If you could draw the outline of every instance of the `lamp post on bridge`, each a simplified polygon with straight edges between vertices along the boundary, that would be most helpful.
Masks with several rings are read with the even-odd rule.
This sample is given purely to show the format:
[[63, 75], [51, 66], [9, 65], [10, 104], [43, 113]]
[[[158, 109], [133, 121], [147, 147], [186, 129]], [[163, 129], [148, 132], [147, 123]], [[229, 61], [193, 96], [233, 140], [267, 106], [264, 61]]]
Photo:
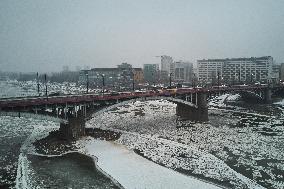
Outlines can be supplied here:
[[104, 96], [105, 81], [105, 75], [103, 74], [101, 74], [102, 79], [102, 83], [103, 87], [102, 85], [102, 92]]
[[241, 73], [239, 69], [238, 74], [239, 85], [241, 82], [241, 77], [240, 73]]
[[135, 84], [134, 75], [134, 71], [132, 70], [131, 74], [132, 72], [132, 90], [135, 91]]
[[48, 100], [48, 96], [47, 83], [47, 74], [44, 75], [45, 81], [45, 95], [47, 100]]
[[192, 87], [195, 88], [195, 73], [193, 74], [192, 83]]
[[169, 80], [170, 78], [169, 82], [169, 86], [171, 89], [171, 85], [172, 79], [171, 81], [172, 75], [174, 73], [170, 73], [170, 77]]
[[217, 74], [218, 78], [218, 90], [220, 86], [220, 72], [218, 70]]
[[86, 88], [87, 91], [86, 92], [88, 95], [89, 87], [89, 80], [88, 73], [84, 74], [86, 75], [86, 84], [87, 90]]
[[40, 96], [39, 85], [39, 75], [37, 71], [37, 88], [38, 96]]

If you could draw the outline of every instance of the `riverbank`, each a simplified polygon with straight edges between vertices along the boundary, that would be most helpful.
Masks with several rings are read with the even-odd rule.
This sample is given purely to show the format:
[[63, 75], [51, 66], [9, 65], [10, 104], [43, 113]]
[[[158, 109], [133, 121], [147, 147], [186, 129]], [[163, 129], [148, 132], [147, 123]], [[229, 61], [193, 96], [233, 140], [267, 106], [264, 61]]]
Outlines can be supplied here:
[[78, 146], [82, 146], [80, 151], [85, 154], [96, 157], [98, 166], [105, 172], [110, 175], [121, 184], [124, 188], [129, 189], [135, 188], [137, 189], [141, 188], [154, 189], [162, 188], [160, 189], [185, 188], [192, 189], [194, 188], [199, 189], [206, 188], [219, 189], [219, 187], [208, 183], [204, 182], [192, 177], [186, 176], [173, 170], [159, 165], [153, 162], [146, 159], [132, 151], [128, 149], [124, 146], [115, 142], [111, 141], [99, 140], [89, 137], [78, 141]]
[[[209, 123], [191, 123], [182, 120], [178, 120], [175, 114], [175, 105], [171, 103], [164, 101], [134, 102], [121, 107], [107, 111], [103, 111], [100, 115], [90, 120], [86, 123], [87, 133], [95, 138], [109, 141], [112, 143], [126, 147], [128, 151], [146, 159], [173, 170], [212, 182], [226, 186], [230, 188], [264, 188], [261, 186], [276, 188], [281, 185], [281, 170], [280, 161], [282, 156], [281, 149], [284, 147], [279, 144], [283, 139], [280, 134], [283, 133], [283, 119], [277, 114], [272, 117], [268, 115], [264, 115], [258, 112], [258, 109], [264, 105], [256, 105], [256, 110], [249, 111], [245, 109], [241, 111], [231, 109], [227, 110], [227, 107], [222, 100], [216, 100], [212, 106], [218, 108], [210, 109], [210, 119]], [[86, 146], [79, 146], [75, 145], [76, 150], [80, 151], [85, 154], [91, 155], [80, 149], [86, 149]], [[267, 106], [272, 109], [274, 114], [281, 107], [273, 105]], [[224, 99], [227, 95], [219, 97]], [[267, 159], [268, 163], [262, 163]], [[274, 135], [270, 135], [273, 131]]]
[[[75, 144], [69, 141], [62, 140], [59, 132], [53, 132], [48, 136], [33, 143], [36, 147], [37, 156], [34, 155], [29, 157], [32, 164], [38, 166], [38, 163], [33, 162], [41, 162], [38, 160], [50, 160], [53, 158], [64, 158], [68, 157], [72, 159], [73, 158], [69, 155], [78, 152], [82, 155], [78, 157], [80, 162], [87, 158], [92, 157], [93, 164], [95, 165], [97, 171], [99, 171], [105, 176], [111, 179], [116, 186], [120, 188], [175, 188], [220, 188], [220, 187], [180, 173], [161, 165], [143, 157], [143, 155], [128, 149], [124, 146], [115, 142], [121, 135], [121, 133], [113, 131], [104, 130], [97, 128], [93, 129], [87, 129], [88, 137], [84, 137], [78, 141]], [[44, 173], [36, 171], [40, 176]], [[88, 165], [91, 166], [92, 163]]]

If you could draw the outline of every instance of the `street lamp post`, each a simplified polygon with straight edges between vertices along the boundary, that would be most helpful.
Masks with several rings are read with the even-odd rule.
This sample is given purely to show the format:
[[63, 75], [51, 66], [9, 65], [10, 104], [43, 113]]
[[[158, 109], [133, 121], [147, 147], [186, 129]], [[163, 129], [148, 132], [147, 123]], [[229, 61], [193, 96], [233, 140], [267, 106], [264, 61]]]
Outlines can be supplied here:
[[218, 90], [220, 86], [220, 73], [219, 70], [217, 74], [218, 76]]
[[239, 85], [241, 83], [241, 79], [240, 70], [238, 71], [238, 75]]
[[171, 81], [172, 83], [171, 78], [173, 73], [170, 73], [170, 79], [169, 77], [170, 80], [169, 85], [170, 83], [169, 87], [171, 88]]
[[87, 72], [86, 74], [86, 85], [87, 89], [86, 93], [88, 94], [89, 90], [89, 77]]
[[48, 100], [48, 96], [47, 83], [47, 75], [46, 74], [44, 75], [45, 81], [45, 95], [47, 100]]
[[102, 85], [103, 83], [102, 90], [103, 95], [104, 95], [105, 81], [105, 75], [103, 74], [101, 74], [102, 80]]
[[132, 90], [135, 91], [135, 85], [134, 76], [134, 72], [132, 70]]
[[39, 85], [39, 75], [37, 71], [37, 88], [38, 96], [40, 96]]
[[193, 74], [192, 83], [192, 87], [195, 88], [195, 73]]

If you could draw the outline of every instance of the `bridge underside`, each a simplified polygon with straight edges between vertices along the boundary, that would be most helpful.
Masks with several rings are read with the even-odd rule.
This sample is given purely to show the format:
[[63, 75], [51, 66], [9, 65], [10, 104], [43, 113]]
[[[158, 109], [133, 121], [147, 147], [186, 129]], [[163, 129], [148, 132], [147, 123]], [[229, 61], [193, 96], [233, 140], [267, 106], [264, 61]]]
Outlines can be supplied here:
[[181, 118], [186, 119], [193, 121], [204, 122], [208, 121], [208, 108], [206, 107], [202, 108], [198, 108], [190, 107], [187, 105], [181, 103], [177, 103], [176, 111], [176, 115], [180, 116]]
[[[196, 93], [194, 96], [190, 95], [191, 96], [185, 95], [184, 95], [179, 96], [179, 98], [185, 100], [183, 101], [188, 103], [186, 103], [178, 102], [179, 101], [174, 102], [177, 104], [176, 110], [176, 114], [182, 118], [187, 119], [193, 121], [204, 122], [208, 121], [208, 113], [207, 98], [207, 94], [205, 93]], [[190, 103], [195, 103], [193, 106], [189, 104], [188, 101], [192, 102]]]

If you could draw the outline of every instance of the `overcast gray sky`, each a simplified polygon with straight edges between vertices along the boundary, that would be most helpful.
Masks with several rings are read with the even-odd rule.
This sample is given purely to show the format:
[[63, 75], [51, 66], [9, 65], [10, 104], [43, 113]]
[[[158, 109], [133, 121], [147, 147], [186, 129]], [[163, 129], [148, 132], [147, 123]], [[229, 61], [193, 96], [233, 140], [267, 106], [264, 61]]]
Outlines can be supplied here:
[[137, 67], [141, 67], [146, 63], [159, 63], [159, 59], [154, 56], [167, 54], [171, 56], [176, 60], [187, 60], [195, 63], [197, 59], [210, 58], [244, 57], [272, 55], [277, 62], [284, 62], [284, 0], [138, 0], [29, 0], [0, 0], [0, 71], [20, 71], [24, 72], [33, 71], [47, 72], [54, 71], [61, 71], [63, 66], [67, 65], [72, 69], [79, 65], [82, 69], [86, 66], [93, 67], [112, 67], [123, 62], [127, 62]]

